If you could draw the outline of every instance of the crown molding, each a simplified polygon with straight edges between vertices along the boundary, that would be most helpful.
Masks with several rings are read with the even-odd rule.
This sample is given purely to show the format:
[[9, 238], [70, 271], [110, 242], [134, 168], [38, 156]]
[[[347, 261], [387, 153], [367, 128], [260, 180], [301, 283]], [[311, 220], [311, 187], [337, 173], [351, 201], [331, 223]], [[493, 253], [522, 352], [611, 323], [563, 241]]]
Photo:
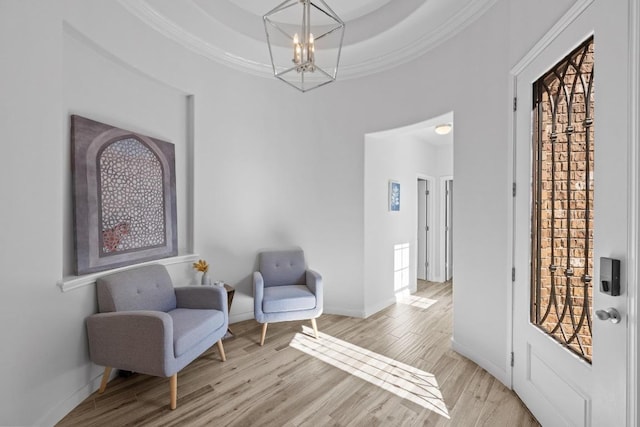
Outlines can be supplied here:
[[193, 52], [226, 66], [237, 70], [247, 72], [251, 74], [262, 76], [267, 75], [272, 76], [272, 69], [271, 65], [243, 57], [224, 50], [192, 34], [163, 15], [159, 13], [145, 0], [118, 0], [121, 5], [128, 11], [139, 19], [144, 23], [166, 37], [174, 41]]
[[[393, 31], [384, 31], [367, 43], [377, 42], [390, 47], [385, 51], [376, 50], [375, 55], [358, 55], [358, 52], [366, 43], [359, 43], [344, 47], [338, 74], [341, 80], [362, 77], [391, 69], [411, 61], [424, 54], [462, 31], [492, 7], [498, 0], [473, 0], [439, 25], [422, 33], [410, 43], [397, 48], [397, 43], [393, 43]], [[146, 0], [118, 0], [121, 6], [144, 23], [166, 37], [195, 53], [227, 67], [261, 77], [273, 77], [272, 66], [258, 59], [244, 57], [238, 53], [225, 50], [190, 32], [159, 12]], [[362, 58], [352, 63], [347, 60], [349, 51]]]
[[445, 21], [437, 27], [419, 37], [412, 43], [378, 56], [372, 57], [355, 64], [344, 64], [340, 66], [339, 72], [340, 78], [357, 78], [388, 70], [407, 63], [428, 52], [461, 32], [490, 9], [498, 0], [476, 0], [468, 4], [449, 19]]

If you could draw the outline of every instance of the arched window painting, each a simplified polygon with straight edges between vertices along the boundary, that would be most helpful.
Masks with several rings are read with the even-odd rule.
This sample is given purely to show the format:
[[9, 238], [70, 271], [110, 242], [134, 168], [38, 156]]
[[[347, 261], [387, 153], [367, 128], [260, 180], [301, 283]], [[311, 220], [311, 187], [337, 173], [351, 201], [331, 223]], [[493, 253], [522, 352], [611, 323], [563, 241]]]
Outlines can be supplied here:
[[100, 248], [103, 254], [109, 254], [165, 244], [164, 225], [164, 212], [163, 175], [160, 161], [152, 151], [136, 138], [128, 137], [116, 141], [105, 147], [98, 159], [100, 205], [101, 243]]
[[177, 255], [175, 176], [175, 157], [173, 144], [77, 116], [71, 116], [74, 188], [76, 274], [84, 274], [169, 256]]

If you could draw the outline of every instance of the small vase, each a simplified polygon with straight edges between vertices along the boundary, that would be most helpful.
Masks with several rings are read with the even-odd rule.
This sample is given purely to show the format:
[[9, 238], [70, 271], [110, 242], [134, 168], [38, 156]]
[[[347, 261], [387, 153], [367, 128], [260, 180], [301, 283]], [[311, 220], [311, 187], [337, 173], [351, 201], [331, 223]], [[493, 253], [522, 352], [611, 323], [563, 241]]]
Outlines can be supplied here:
[[201, 278], [201, 285], [211, 285], [211, 280], [208, 274], [208, 272], [204, 272]]

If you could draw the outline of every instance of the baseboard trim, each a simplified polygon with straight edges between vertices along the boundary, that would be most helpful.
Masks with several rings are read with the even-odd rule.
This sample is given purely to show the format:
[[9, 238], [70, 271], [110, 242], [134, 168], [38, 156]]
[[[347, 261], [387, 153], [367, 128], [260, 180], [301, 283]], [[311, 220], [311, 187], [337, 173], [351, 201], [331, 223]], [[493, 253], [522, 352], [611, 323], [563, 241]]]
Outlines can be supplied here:
[[363, 310], [359, 310], [351, 308], [337, 307], [331, 307], [325, 307], [323, 312], [326, 314], [337, 315], [349, 317], [360, 318], [364, 318], [365, 314]]
[[[66, 399], [58, 404], [39, 419], [34, 425], [41, 426], [54, 426], [58, 423], [68, 414], [92, 394], [99, 389], [103, 375], [102, 371], [98, 375], [91, 379], [86, 385], [82, 387]], [[113, 379], [117, 376], [118, 372], [115, 368], [111, 373], [109, 381]]]
[[252, 310], [251, 312], [235, 313], [233, 315], [229, 315], [229, 324], [237, 323], [243, 321], [254, 319], [254, 314]]
[[364, 319], [392, 305], [396, 303], [396, 297], [394, 296], [388, 299], [369, 306], [365, 307], [364, 314]]
[[484, 358], [476, 356], [478, 355], [467, 347], [455, 341], [453, 337], [451, 339], [452, 349], [461, 355], [471, 360], [497, 379], [509, 389], [511, 389], [510, 382], [506, 371]]

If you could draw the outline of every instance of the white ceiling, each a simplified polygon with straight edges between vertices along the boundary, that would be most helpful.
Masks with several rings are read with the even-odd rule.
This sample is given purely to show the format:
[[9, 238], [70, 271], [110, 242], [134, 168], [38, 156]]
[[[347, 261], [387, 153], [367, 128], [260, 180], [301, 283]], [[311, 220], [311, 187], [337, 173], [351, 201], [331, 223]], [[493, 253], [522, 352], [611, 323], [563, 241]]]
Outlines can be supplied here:
[[[431, 49], [462, 30], [494, 4], [496, 0], [324, 0], [346, 24], [338, 78], [342, 79], [358, 77], [391, 68], [409, 61]], [[278, 5], [283, 0], [119, 0], [121, 5], [137, 16], [146, 24], [197, 53], [230, 67], [258, 75], [271, 76], [272, 70], [270, 63], [262, 16]]]
[[[329, 0], [327, 4], [340, 16], [343, 21], [351, 21], [357, 19], [382, 7], [391, 2], [391, 0], [363, 0], [333, 1]], [[277, 0], [269, 3], [264, 0], [220, 0], [233, 4], [254, 15], [259, 16], [264, 14], [271, 8], [275, 6], [279, 3]]]
[[[437, 148], [447, 146], [452, 146], [454, 142], [453, 133], [454, 135], [454, 119], [453, 112], [450, 112], [434, 117], [425, 121], [397, 128], [371, 133], [366, 136], [378, 139], [386, 139], [392, 141], [402, 138], [407, 139], [412, 139], [426, 143]], [[442, 124], [451, 124], [452, 128], [451, 132], [445, 135], [440, 135], [435, 132], [435, 127]]]

